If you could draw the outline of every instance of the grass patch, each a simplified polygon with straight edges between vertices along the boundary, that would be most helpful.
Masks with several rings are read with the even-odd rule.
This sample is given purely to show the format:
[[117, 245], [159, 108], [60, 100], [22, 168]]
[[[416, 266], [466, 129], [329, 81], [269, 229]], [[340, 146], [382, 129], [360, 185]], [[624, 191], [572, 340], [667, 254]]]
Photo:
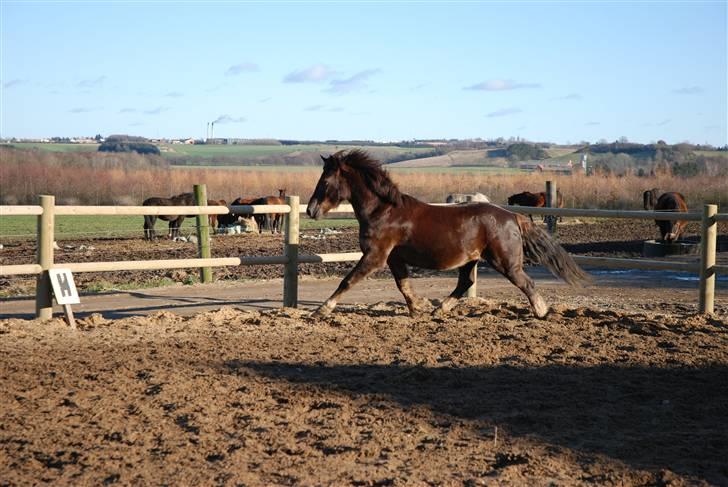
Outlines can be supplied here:
[[[70, 239], [89, 238], [98, 238], [143, 237], [143, 218], [139, 216], [56, 216], [55, 240], [61, 241]], [[7, 216], [0, 218], [0, 237], [2, 241], [36, 239], [36, 216]], [[312, 220], [301, 214], [300, 227], [303, 230], [326, 228], [342, 228], [356, 226], [357, 222], [352, 218], [330, 218], [319, 220]], [[186, 218], [182, 225], [181, 234], [184, 236], [196, 233], [196, 227], [195, 218]], [[159, 236], [165, 236], [168, 228], [167, 222], [158, 220], [155, 227]]]
[[52, 152], [97, 152], [98, 150], [99, 144], [70, 144], [54, 143], [14, 143], [10, 144], [1, 144], [20, 149], [37, 149]]

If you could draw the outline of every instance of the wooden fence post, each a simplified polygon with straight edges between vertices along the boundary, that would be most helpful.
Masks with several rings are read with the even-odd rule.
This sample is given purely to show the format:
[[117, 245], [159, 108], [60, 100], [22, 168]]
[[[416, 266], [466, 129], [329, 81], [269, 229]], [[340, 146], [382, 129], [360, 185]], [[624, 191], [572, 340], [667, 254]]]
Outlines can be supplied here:
[[703, 214], [701, 226], [700, 282], [699, 293], [699, 312], [703, 314], [714, 313], [715, 270], [716, 255], [717, 223], [714, 217], [717, 212], [717, 205], [711, 204], [705, 204], [703, 210]]
[[[198, 214], [196, 217], [196, 225], [198, 241], [198, 253], [200, 258], [211, 258], [209, 227], [209, 215]], [[195, 204], [198, 206], [207, 206], [207, 202], [206, 185], [202, 184], [194, 185], [194, 192]], [[212, 272], [210, 267], [204, 267], [200, 269], [200, 278], [202, 283], [208, 283], [212, 282]]]
[[42, 214], [37, 217], [37, 263], [41, 266], [42, 270], [38, 275], [36, 281], [36, 318], [42, 320], [52, 319], [53, 305], [52, 288], [48, 271], [53, 266], [54, 260], [54, 241], [55, 197], [50, 195], [39, 195], [39, 203], [43, 210]]
[[[557, 192], [556, 183], [551, 181], [546, 181], [546, 207], [553, 208], [558, 206]], [[547, 215], [545, 218], [549, 234], [554, 235], [556, 234], [556, 227], [557, 217], [554, 215]]]
[[290, 211], [285, 217], [285, 227], [284, 256], [288, 259], [284, 269], [284, 277], [283, 306], [296, 308], [298, 299], [298, 256], [300, 215], [299, 211], [299, 196], [286, 196], [286, 202], [290, 207]]

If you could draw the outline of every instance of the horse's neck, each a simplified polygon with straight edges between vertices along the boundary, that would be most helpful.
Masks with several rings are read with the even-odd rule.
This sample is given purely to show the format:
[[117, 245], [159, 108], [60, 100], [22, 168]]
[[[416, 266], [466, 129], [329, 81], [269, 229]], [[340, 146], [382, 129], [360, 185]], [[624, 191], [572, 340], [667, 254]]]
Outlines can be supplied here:
[[351, 190], [351, 196], [349, 199], [357, 219], [360, 224], [369, 222], [377, 216], [386, 206], [392, 206], [391, 203], [384, 202], [375, 194], [361, 181], [356, 181], [355, 185], [350, 182]]

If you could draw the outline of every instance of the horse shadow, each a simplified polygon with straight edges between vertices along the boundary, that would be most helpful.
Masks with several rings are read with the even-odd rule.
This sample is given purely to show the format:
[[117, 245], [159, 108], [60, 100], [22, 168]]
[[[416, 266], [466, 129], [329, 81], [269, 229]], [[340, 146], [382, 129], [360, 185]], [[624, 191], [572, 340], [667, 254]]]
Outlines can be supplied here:
[[441, 367], [368, 364], [328, 365], [230, 360], [216, 365], [225, 374], [253, 373], [279, 380], [307, 384], [353, 395], [387, 396], [404, 408], [427, 406], [433, 413], [472, 422], [475, 429], [491, 435], [495, 426], [509, 435], [538, 440], [589, 455], [607, 455], [635, 468], [658, 472], [664, 469], [719, 485], [728, 485], [728, 380], [728, 367], [719, 364], [693, 368], [669, 368], [607, 364], [581, 367], [558, 365], [535, 367], [500, 365], [489, 367]]

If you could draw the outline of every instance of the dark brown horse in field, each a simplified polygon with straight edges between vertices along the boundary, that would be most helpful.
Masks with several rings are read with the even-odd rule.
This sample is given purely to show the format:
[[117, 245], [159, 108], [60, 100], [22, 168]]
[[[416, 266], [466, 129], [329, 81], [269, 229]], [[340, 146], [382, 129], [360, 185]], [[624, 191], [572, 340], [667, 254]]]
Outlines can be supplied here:
[[644, 191], [643, 196], [643, 206], [644, 210], [649, 211], [654, 210], [659, 196], [659, 188], [652, 188], [652, 189]]
[[[677, 192], [666, 192], [659, 197], [655, 205], [654, 211], [679, 212], [687, 212], [688, 208], [683, 195]], [[678, 241], [684, 231], [687, 221], [663, 220], [654, 220], [660, 230], [662, 241], [671, 242]]]
[[362, 279], [388, 264], [412, 316], [424, 311], [430, 304], [426, 299], [416, 296], [410, 287], [408, 265], [439, 270], [459, 268], [458, 285], [436, 311], [440, 313], [447, 313], [473, 283], [470, 276], [472, 269], [482, 258], [520, 289], [528, 297], [535, 315], [544, 318], [549, 309], [542, 297], [536, 292], [533, 281], [523, 270], [524, 254], [548, 268], [551, 272], [572, 284], [578, 284], [588, 278], [564, 249], [547, 234], [523, 216], [486, 203], [450, 206], [433, 206], [402, 193], [377, 162], [364, 151], [356, 149], [336, 153], [324, 160], [323, 172], [307, 207], [309, 217], [319, 218], [345, 200], [350, 201], [359, 224], [359, 244], [364, 255], [331, 296], [314, 314], [321, 316], [326, 315], [334, 309], [341, 295]]
[[[238, 214], [231, 211], [230, 213], [221, 215], [218, 216], [218, 221], [220, 225], [224, 226], [228, 226], [237, 223], [240, 217], [247, 217], [250, 215]], [[250, 205], [258, 198], [247, 198], [242, 196], [235, 199], [229, 206], [237, 206]]]
[[[280, 213], [272, 213], [270, 214], [256, 214], [254, 217], [259, 228], [259, 233], [263, 232], [264, 227], [270, 229], [272, 233], [281, 232], [282, 223], [284, 214]], [[267, 196], [256, 199], [250, 204], [255, 205], [286, 205], [285, 195], [286, 197], [286, 189], [279, 189], [279, 196]]]
[[[168, 237], [173, 239], [179, 236], [179, 230], [186, 217], [192, 217], [195, 215], [144, 215], [144, 238], [148, 240], [152, 240], [156, 238], [155, 225], [157, 218], [169, 222], [169, 230]], [[144, 200], [143, 206], [195, 206], [194, 193], [183, 193], [169, 198], [153, 197]], [[207, 205], [218, 205], [227, 206], [224, 200], [207, 200]], [[209, 221], [212, 226], [212, 218], [218, 215], [209, 215]]]
[[[532, 193], [528, 191], [512, 195], [508, 199], [508, 205], [514, 205], [536, 207], [546, 207], [547, 197], [546, 192]], [[564, 204], [563, 197], [560, 191], [557, 188], [557, 201], [556, 208], [563, 208]], [[529, 217], [533, 223], [532, 215], [529, 215]], [[563, 217], [559, 217], [559, 221], [563, 221]]]

